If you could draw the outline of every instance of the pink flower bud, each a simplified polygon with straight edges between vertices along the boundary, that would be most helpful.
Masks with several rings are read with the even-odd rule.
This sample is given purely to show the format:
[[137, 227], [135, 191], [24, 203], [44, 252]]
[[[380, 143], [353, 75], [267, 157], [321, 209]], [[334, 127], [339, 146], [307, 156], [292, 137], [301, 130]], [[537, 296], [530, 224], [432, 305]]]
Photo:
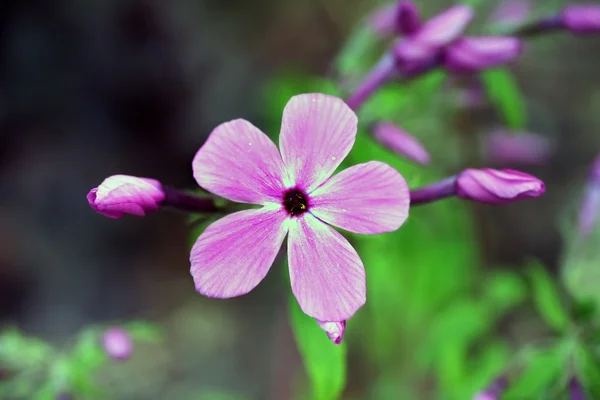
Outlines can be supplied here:
[[441, 13], [427, 21], [415, 34], [395, 45], [394, 50], [394, 54], [400, 65], [404, 65], [414, 63], [422, 63], [437, 55], [441, 49], [453, 42], [461, 36], [465, 28], [472, 18], [473, 12], [469, 6], [461, 5], [457, 5]]
[[600, 5], [594, 4], [574, 4], [566, 7], [561, 14], [562, 23], [565, 28], [575, 33], [596, 33], [600, 32]]
[[87, 196], [88, 201], [90, 205], [95, 211], [108, 217], [116, 219], [128, 214], [140, 216], [144, 216], [148, 213], [158, 210], [160, 203], [166, 198], [161, 183], [153, 179], [142, 178], [124, 175], [115, 175], [105, 179], [98, 188], [92, 189]]
[[475, 72], [480, 70], [494, 67], [508, 62], [520, 55], [522, 48], [521, 42], [517, 38], [507, 37], [463, 37], [448, 47], [445, 54], [444, 63], [447, 69], [453, 72], [464, 73]]
[[461, 36], [464, 30], [473, 17], [473, 11], [471, 7], [464, 5], [456, 5], [435, 16], [427, 21], [421, 28], [415, 36], [414, 39], [427, 45], [440, 48], [449, 44]]
[[317, 322], [321, 328], [325, 331], [330, 340], [335, 344], [340, 344], [344, 336], [346, 325], [346, 321], [336, 322], [325, 322], [317, 320]]
[[467, 169], [458, 175], [456, 186], [457, 195], [462, 198], [489, 204], [504, 204], [523, 199], [539, 197], [545, 192], [545, 186], [543, 182], [535, 177], [525, 173], [509, 169], [497, 170], [484, 168], [486, 169]]
[[377, 33], [383, 36], [397, 34], [410, 35], [416, 32], [420, 26], [420, 19], [418, 10], [415, 4], [410, 0], [400, 0], [402, 1], [387, 4], [375, 10], [368, 18], [370, 27]]
[[130, 336], [124, 329], [117, 327], [113, 327], [106, 330], [103, 336], [103, 346], [107, 354], [112, 358], [116, 360], [125, 360], [129, 358], [133, 350], [133, 343]]
[[430, 160], [430, 155], [422, 144], [416, 138], [390, 122], [379, 122], [374, 125], [372, 129], [373, 137], [380, 143], [400, 155], [421, 164], [428, 164]]

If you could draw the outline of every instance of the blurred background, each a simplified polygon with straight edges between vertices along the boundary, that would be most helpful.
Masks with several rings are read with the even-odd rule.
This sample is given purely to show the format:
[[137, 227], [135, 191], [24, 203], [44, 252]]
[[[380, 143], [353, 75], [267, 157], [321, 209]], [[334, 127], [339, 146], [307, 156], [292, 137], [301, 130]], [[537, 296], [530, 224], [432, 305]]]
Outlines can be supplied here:
[[[190, 228], [185, 214], [163, 211], [144, 218], [107, 219], [91, 210], [84, 196], [106, 177], [118, 173], [155, 178], [172, 187], [196, 188], [190, 164], [195, 153], [217, 123], [244, 117], [272, 135], [277, 135], [282, 106], [294, 93], [315, 90], [313, 77], [331, 76], [332, 61], [367, 15], [383, 3], [364, 0], [257, 0], [251, 1], [199, 0], [79, 0], [4, 0], [0, 8], [0, 327], [15, 326], [60, 348], [68, 348], [79, 331], [91, 324], [114, 325], [135, 318], [154, 322], [165, 332], [162, 344], [140, 344], [129, 361], [106, 364], [96, 378], [111, 399], [293, 399], [298, 392], [311, 399], [302, 362], [288, 320], [286, 266], [275, 265], [264, 282], [248, 295], [232, 300], [210, 300], [195, 293], [189, 269]], [[488, 106], [466, 112], [456, 104], [460, 88], [447, 84], [426, 93], [426, 101], [398, 114], [399, 122], [426, 145], [433, 157], [428, 167], [395, 161], [414, 188], [470, 166], [514, 167], [537, 176], [547, 184], [547, 193], [539, 199], [499, 207], [485, 206], [453, 199], [412, 210], [410, 222], [397, 234], [356, 244], [369, 276], [369, 303], [348, 325], [346, 344], [348, 361], [347, 384], [343, 399], [466, 398], [504, 369], [516, 348], [546, 334], [546, 329], [521, 290], [520, 269], [531, 259], [538, 259], [552, 275], [560, 269], [564, 245], [559, 226], [579, 202], [589, 165], [600, 148], [600, 56], [600, 36], [585, 38], [559, 34], [527, 40], [525, 53], [510, 67], [525, 99], [528, 131], [545, 135], [558, 149], [544, 165], [526, 166], [495, 164], [481, 156], [476, 138], [503, 123]], [[515, 294], [497, 316], [488, 308], [477, 309], [490, 321], [480, 332], [463, 334], [481, 314], [466, 312], [483, 296], [498, 274]], [[468, 32], [484, 32], [499, 1], [483, 1]], [[392, 158], [391, 152], [364, 141], [352, 161]], [[430, 17], [453, 3], [447, 1], [425, 0], [418, 3], [424, 17]], [[533, 2], [534, 16], [559, 10], [566, 2]], [[458, 300], [460, 317], [451, 316], [440, 327], [442, 305]], [[463, 348], [452, 341], [450, 331], [457, 327], [468, 340]], [[377, 268], [385, 253], [394, 275]], [[492, 358], [485, 375], [475, 379], [472, 374]], [[481, 347], [495, 349], [477, 359]], [[385, 45], [370, 50], [381, 55]], [[447, 352], [443, 343], [454, 343]]]

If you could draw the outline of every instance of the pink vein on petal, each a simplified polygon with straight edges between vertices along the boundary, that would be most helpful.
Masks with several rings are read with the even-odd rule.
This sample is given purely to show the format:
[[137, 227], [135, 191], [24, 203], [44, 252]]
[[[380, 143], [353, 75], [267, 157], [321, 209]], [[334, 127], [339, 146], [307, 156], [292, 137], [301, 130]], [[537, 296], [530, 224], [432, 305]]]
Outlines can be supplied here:
[[280, 148], [282, 156], [289, 178], [286, 186], [298, 186], [309, 192], [318, 186], [330, 177], [350, 151], [355, 141], [357, 130], [357, 115], [339, 98], [323, 94], [303, 94], [291, 98], [283, 112], [280, 140]]
[[320, 219], [333, 225], [352, 232], [363, 234], [377, 234], [397, 230], [404, 222], [408, 216], [410, 199], [409, 190], [406, 182], [400, 173], [385, 163], [374, 161], [366, 163], [355, 165], [335, 175], [311, 194], [311, 213]]
[[193, 161], [193, 167], [194, 177], [200, 186], [215, 194], [233, 201], [245, 203], [260, 204], [267, 202], [279, 202], [283, 188], [283, 184], [281, 178], [283, 170], [283, 162], [275, 144], [261, 131], [249, 122], [242, 119], [239, 119], [224, 123], [215, 128], [205, 143], [197, 153]]
[[322, 321], [340, 321], [349, 319], [366, 301], [366, 279], [363, 264], [353, 247], [342, 235], [307, 212], [301, 217], [290, 220], [290, 234], [288, 240], [288, 249], [289, 265], [292, 290], [303, 312], [312, 317]]
[[286, 222], [287, 214], [279, 208], [271, 207], [260, 209], [250, 209], [231, 214], [211, 224], [198, 238], [191, 251], [191, 272], [198, 292], [210, 297], [227, 298], [243, 295], [255, 288], [265, 276], [273, 263], [287, 233], [288, 229]]

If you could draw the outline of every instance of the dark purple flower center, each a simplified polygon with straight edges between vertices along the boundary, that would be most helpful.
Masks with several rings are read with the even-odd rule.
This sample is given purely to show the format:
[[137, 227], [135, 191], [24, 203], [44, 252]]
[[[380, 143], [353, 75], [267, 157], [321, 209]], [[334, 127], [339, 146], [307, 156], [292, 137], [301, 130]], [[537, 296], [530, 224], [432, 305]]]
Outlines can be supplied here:
[[301, 190], [297, 188], [293, 188], [286, 191], [283, 196], [283, 204], [285, 208], [291, 216], [298, 216], [308, 211], [309, 207], [309, 203], [308, 196]]

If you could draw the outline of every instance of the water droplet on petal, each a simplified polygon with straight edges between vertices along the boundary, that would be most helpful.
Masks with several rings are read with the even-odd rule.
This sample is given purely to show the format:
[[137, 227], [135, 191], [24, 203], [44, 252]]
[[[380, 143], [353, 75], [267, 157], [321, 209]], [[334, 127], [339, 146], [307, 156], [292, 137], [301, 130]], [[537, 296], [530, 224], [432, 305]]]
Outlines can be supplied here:
[[330, 158], [332, 159], [331, 160], [335, 161], [336, 159], [336, 157], [334, 156]]

